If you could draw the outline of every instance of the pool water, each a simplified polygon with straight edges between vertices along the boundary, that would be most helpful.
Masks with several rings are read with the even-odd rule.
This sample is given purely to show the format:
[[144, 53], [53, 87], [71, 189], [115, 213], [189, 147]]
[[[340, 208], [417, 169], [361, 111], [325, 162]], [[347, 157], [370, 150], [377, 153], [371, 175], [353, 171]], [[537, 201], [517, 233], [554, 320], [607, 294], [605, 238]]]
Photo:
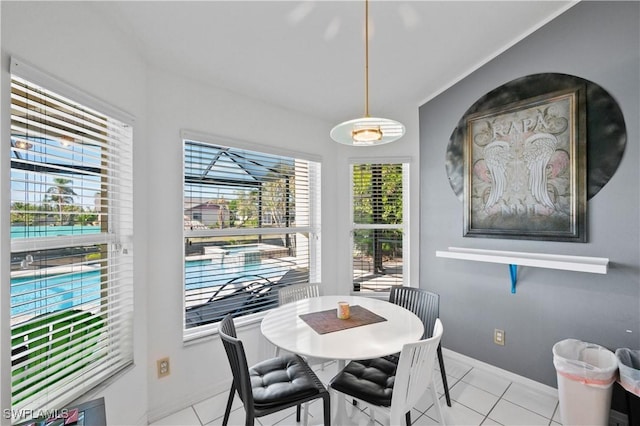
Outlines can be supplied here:
[[185, 289], [188, 290], [220, 286], [245, 275], [258, 275], [271, 280], [276, 279], [283, 275], [286, 270], [292, 267], [290, 264], [286, 267], [278, 262], [271, 262], [267, 265], [261, 262], [249, 263], [245, 263], [243, 257], [239, 260], [227, 257], [222, 261], [214, 261], [207, 259], [185, 262]]
[[11, 317], [17, 316], [29, 312], [37, 312], [42, 313], [71, 308], [71, 307], [100, 299], [100, 269], [78, 273], [53, 275], [42, 277], [23, 277], [11, 279]]
[[53, 226], [43, 225], [21, 226], [11, 225], [11, 238], [24, 238], [43, 237], [60, 236], [75, 235], [96, 234], [101, 232], [101, 227], [94, 225], [81, 226], [77, 225]]
[[[11, 279], [11, 316], [13, 317], [32, 312], [42, 313], [65, 309], [99, 300], [100, 296], [101, 274], [101, 268], [96, 270], [67, 274], [52, 275], [41, 277], [17, 277]], [[209, 259], [190, 261], [185, 262], [185, 289], [190, 290], [220, 286], [245, 275], [258, 275], [271, 280], [277, 280], [291, 265], [273, 261], [266, 263], [244, 263], [244, 259], [231, 256], [220, 262], [216, 262]]]

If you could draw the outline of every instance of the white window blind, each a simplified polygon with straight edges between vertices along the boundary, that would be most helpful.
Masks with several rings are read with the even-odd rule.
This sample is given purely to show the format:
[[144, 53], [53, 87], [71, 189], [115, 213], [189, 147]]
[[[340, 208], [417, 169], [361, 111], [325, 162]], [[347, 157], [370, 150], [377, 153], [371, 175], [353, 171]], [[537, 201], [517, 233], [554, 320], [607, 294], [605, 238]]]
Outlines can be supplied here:
[[319, 190], [320, 163], [282, 155], [277, 155], [205, 142], [184, 140], [184, 232], [185, 254], [185, 336], [188, 337], [193, 329], [218, 322], [228, 313], [248, 319], [254, 314], [276, 306], [278, 302], [277, 292], [280, 286], [319, 280], [317, 249], [319, 242]]
[[391, 286], [404, 285], [405, 255], [405, 250], [408, 246], [404, 220], [406, 199], [404, 195], [407, 187], [408, 163], [388, 164], [357, 163], [351, 165], [352, 203], [352, 244], [353, 290], [363, 292], [389, 291]]
[[132, 130], [131, 126], [12, 74], [11, 89], [11, 317], [12, 409], [17, 410], [45, 410], [59, 408], [91, 389], [132, 362], [133, 281], [132, 248]]

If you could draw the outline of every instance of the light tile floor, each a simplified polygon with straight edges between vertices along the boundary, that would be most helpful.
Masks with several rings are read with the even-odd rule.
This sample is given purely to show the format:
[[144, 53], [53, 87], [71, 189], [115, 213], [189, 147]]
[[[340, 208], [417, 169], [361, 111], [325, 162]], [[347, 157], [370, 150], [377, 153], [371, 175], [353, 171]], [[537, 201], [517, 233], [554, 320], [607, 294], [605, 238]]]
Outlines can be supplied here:
[[[435, 375], [437, 388], [443, 413], [447, 425], [532, 425], [559, 426], [558, 397], [534, 387], [525, 385], [476, 366], [469, 365], [457, 359], [448, 358], [445, 352], [445, 364], [452, 403], [450, 408], [446, 404], [439, 372]], [[224, 392], [155, 422], [152, 426], [178, 425], [183, 426], [208, 426], [221, 425], [228, 393]], [[412, 424], [421, 426], [439, 424], [431, 398], [427, 391], [424, 396], [416, 405], [411, 413]], [[255, 424], [265, 426], [276, 425], [281, 426], [296, 425], [294, 408], [260, 418]], [[347, 404], [351, 420], [358, 425], [367, 425], [369, 420], [367, 406], [353, 407]], [[230, 425], [244, 425], [244, 409], [236, 396], [229, 422]], [[309, 406], [309, 424], [315, 425], [322, 424], [322, 403], [318, 401]], [[323, 382], [328, 382], [337, 372], [337, 362], [326, 364], [324, 370], [320, 370], [320, 366], [314, 369]]]

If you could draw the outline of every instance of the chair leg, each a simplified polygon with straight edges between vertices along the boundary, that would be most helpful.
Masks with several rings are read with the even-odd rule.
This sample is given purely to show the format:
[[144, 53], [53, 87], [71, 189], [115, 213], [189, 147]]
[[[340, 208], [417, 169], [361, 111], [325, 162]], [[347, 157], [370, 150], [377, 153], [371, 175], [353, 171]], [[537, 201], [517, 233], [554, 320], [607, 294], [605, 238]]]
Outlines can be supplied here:
[[251, 414], [247, 412], [246, 415], [245, 426], [255, 426], [255, 418], [252, 412]]
[[431, 395], [434, 402], [435, 409], [440, 421], [440, 425], [445, 425], [445, 421], [441, 407], [439, 398], [437, 394], [435, 383], [433, 376], [435, 374], [432, 374], [432, 377], [430, 385]]
[[308, 426], [309, 408], [309, 402], [306, 402], [304, 405], [304, 425], [307, 426]]
[[405, 414], [405, 418], [407, 426], [411, 426], [411, 420], [410, 411], [409, 411]]
[[231, 388], [229, 394], [224, 416], [223, 421], [223, 426], [227, 426], [230, 413], [233, 401], [235, 394], [235, 386], [233, 382], [232, 383]]
[[296, 408], [296, 422], [299, 423], [301, 418], [301, 406], [299, 403]]
[[324, 422], [324, 426], [331, 426], [331, 396], [329, 392], [328, 392], [323, 395], [322, 400], [323, 398], [323, 410]]
[[448, 385], [443, 358], [441, 347], [441, 345], [438, 345], [437, 352], [440, 370], [443, 384], [447, 406], [451, 407], [451, 402]]

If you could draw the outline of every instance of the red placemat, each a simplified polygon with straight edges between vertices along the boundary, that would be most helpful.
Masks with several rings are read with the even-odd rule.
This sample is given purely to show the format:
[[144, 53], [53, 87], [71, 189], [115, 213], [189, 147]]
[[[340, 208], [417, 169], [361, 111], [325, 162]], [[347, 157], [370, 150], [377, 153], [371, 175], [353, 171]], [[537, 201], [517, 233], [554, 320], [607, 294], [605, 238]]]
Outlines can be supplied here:
[[337, 319], [337, 308], [324, 311], [298, 315], [303, 320], [315, 331], [319, 334], [324, 334], [365, 325], [386, 321], [386, 319], [358, 305], [350, 306], [350, 319]]

